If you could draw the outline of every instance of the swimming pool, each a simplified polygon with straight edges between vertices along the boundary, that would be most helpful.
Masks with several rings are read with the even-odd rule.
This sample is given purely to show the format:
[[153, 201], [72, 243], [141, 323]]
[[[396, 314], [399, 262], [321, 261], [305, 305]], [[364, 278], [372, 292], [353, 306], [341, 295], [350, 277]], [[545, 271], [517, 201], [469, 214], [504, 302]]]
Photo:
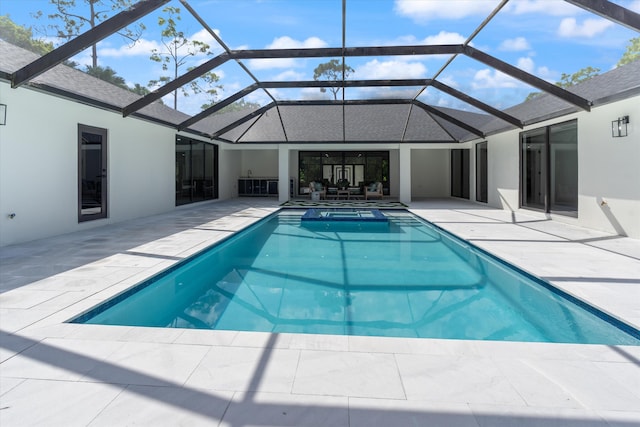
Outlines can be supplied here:
[[517, 269], [404, 210], [383, 211], [388, 222], [346, 221], [302, 221], [305, 210], [282, 210], [231, 238], [185, 261], [72, 320], [78, 323], [303, 333], [515, 341], [533, 341], [640, 345], [640, 335], [637, 330], [566, 295], [545, 282]]

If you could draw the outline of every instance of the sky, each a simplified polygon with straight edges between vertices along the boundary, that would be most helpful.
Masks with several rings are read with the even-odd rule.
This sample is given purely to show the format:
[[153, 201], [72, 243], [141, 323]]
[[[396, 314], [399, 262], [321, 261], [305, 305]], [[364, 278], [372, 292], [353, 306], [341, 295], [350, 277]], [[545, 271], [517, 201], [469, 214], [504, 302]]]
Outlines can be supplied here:
[[[601, 73], [614, 68], [631, 40], [640, 34], [561, 0], [510, 0], [470, 43], [473, 47], [552, 83], [559, 81], [563, 73], [571, 74], [587, 66], [599, 68]], [[342, 46], [342, 0], [189, 0], [189, 4], [230, 49], [311, 48]], [[346, 41], [347, 47], [464, 43], [499, 4], [499, 0], [346, 0]], [[451, 55], [403, 56], [346, 58], [346, 62], [354, 70], [349, 79], [391, 79], [434, 78], [490, 105], [501, 109], [521, 103], [528, 94], [538, 90], [461, 54], [443, 69]], [[146, 86], [150, 81], [168, 73], [149, 58], [153, 49], [164, 50], [157, 18], [163, 14], [161, 7], [141, 20], [146, 28], [134, 46], [121, 36], [113, 35], [98, 44], [98, 64], [112, 68], [132, 86], [136, 83]], [[296, 58], [292, 59], [246, 60], [244, 64], [256, 78], [263, 81], [284, 80], [312, 80], [314, 67], [333, 58]], [[53, 12], [48, 0], [1, 0], [0, 14], [9, 16], [16, 23], [33, 29], [36, 36], [61, 44], [45, 26], [56, 21], [33, 17], [40, 10], [45, 16]], [[211, 53], [188, 57], [179, 74], [223, 52], [222, 48], [178, 0], [173, 0], [167, 5], [181, 8], [179, 29], [191, 38], [209, 44]], [[252, 84], [254, 80], [233, 60], [213, 70], [219, 78], [218, 101]], [[419, 94], [420, 87], [351, 89], [345, 92], [346, 99], [367, 99], [377, 97], [412, 98]], [[416, 98], [430, 105], [477, 111], [472, 107], [430, 86]], [[331, 99], [333, 95], [315, 88], [268, 90], [272, 97], [285, 100], [312, 99]], [[194, 115], [207, 100], [200, 95], [180, 96], [178, 110]], [[244, 99], [264, 105], [272, 100], [264, 91], [255, 91]], [[620, 0], [615, 3], [640, 13], [640, 0]], [[72, 59], [82, 66], [91, 62], [87, 50]], [[77, 10], [86, 16], [86, 3], [82, 0], [76, 0]], [[170, 105], [173, 99], [165, 97], [164, 101]]]

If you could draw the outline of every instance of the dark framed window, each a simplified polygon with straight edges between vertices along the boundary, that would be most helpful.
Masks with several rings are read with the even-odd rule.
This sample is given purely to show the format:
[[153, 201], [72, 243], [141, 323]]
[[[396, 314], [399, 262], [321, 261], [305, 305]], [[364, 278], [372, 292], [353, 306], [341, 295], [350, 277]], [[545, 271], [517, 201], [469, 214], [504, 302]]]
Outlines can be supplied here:
[[215, 199], [219, 198], [218, 181], [218, 146], [182, 136], [176, 136], [176, 161], [175, 165], [176, 187], [176, 205], [182, 205], [199, 201]]
[[78, 124], [78, 221], [83, 222], [107, 217], [108, 184], [107, 179], [107, 129], [100, 128]]
[[470, 198], [469, 171], [470, 162], [469, 149], [451, 149], [451, 196], [468, 199]]
[[521, 193], [521, 207], [572, 216], [577, 216], [578, 208], [578, 167], [577, 120], [561, 123], [521, 133], [520, 167], [521, 173], [520, 185]]
[[299, 189], [299, 194], [303, 194], [311, 182], [322, 182], [327, 187], [337, 187], [339, 182], [348, 187], [362, 189], [367, 185], [378, 181], [382, 183], [384, 194], [389, 195], [389, 151], [300, 151], [299, 156], [299, 171], [298, 175]]
[[488, 146], [487, 142], [481, 142], [475, 145], [476, 153], [476, 201], [487, 203], [488, 201]]

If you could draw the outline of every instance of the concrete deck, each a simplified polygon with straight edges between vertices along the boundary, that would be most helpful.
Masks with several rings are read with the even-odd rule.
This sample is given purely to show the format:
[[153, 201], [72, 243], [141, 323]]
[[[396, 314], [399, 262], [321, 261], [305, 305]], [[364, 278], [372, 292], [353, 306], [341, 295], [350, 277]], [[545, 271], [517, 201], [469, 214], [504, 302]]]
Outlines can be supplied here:
[[[240, 199], [181, 208], [171, 213], [0, 249], [0, 426], [30, 425], [57, 426], [173, 425], [242, 426], [394, 426], [415, 425], [454, 426], [640, 426], [640, 347], [284, 334], [66, 324], [66, 320], [278, 209], [274, 199]], [[640, 326], [640, 241], [560, 224], [528, 212], [505, 212], [457, 200], [413, 202], [410, 210], [635, 326]]]

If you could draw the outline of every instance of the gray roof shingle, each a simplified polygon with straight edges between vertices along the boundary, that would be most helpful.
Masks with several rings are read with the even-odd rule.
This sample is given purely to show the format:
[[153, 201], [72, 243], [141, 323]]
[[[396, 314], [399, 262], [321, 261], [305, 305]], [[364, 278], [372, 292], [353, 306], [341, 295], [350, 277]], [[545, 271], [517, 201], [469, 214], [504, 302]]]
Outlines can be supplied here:
[[[407, 104], [370, 104], [362, 105], [287, 105], [274, 107], [257, 117], [245, 122], [220, 136], [225, 139], [236, 142], [335, 142], [339, 141], [366, 142], [452, 142], [472, 140], [478, 136], [418, 107]], [[141, 96], [91, 76], [76, 69], [60, 64], [29, 81], [26, 86], [37, 88], [119, 111]], [[568, 89], [597, 105], [617, 99], [640, 94], [640, 60], [591, 78]], [[530, 100], [509, 108], [505, 112], [519, 119], [527, 125], [577, 111], [577, 107], [549, 94], [542, 94]], [[514, 129], [513, 125], [491, 115], [440, 107], [439, 110], [488, 134]], [[9, 75], [37, 58], [36, 54], [0, 40], [0, 72]], [[246, 115], [248, 111], [235, 111], [211, 116], [190, 126], [188, 130], [198, 134], [210, 136]], [[154, 101], [134, 114], [176, 127], [191, 116]]]

